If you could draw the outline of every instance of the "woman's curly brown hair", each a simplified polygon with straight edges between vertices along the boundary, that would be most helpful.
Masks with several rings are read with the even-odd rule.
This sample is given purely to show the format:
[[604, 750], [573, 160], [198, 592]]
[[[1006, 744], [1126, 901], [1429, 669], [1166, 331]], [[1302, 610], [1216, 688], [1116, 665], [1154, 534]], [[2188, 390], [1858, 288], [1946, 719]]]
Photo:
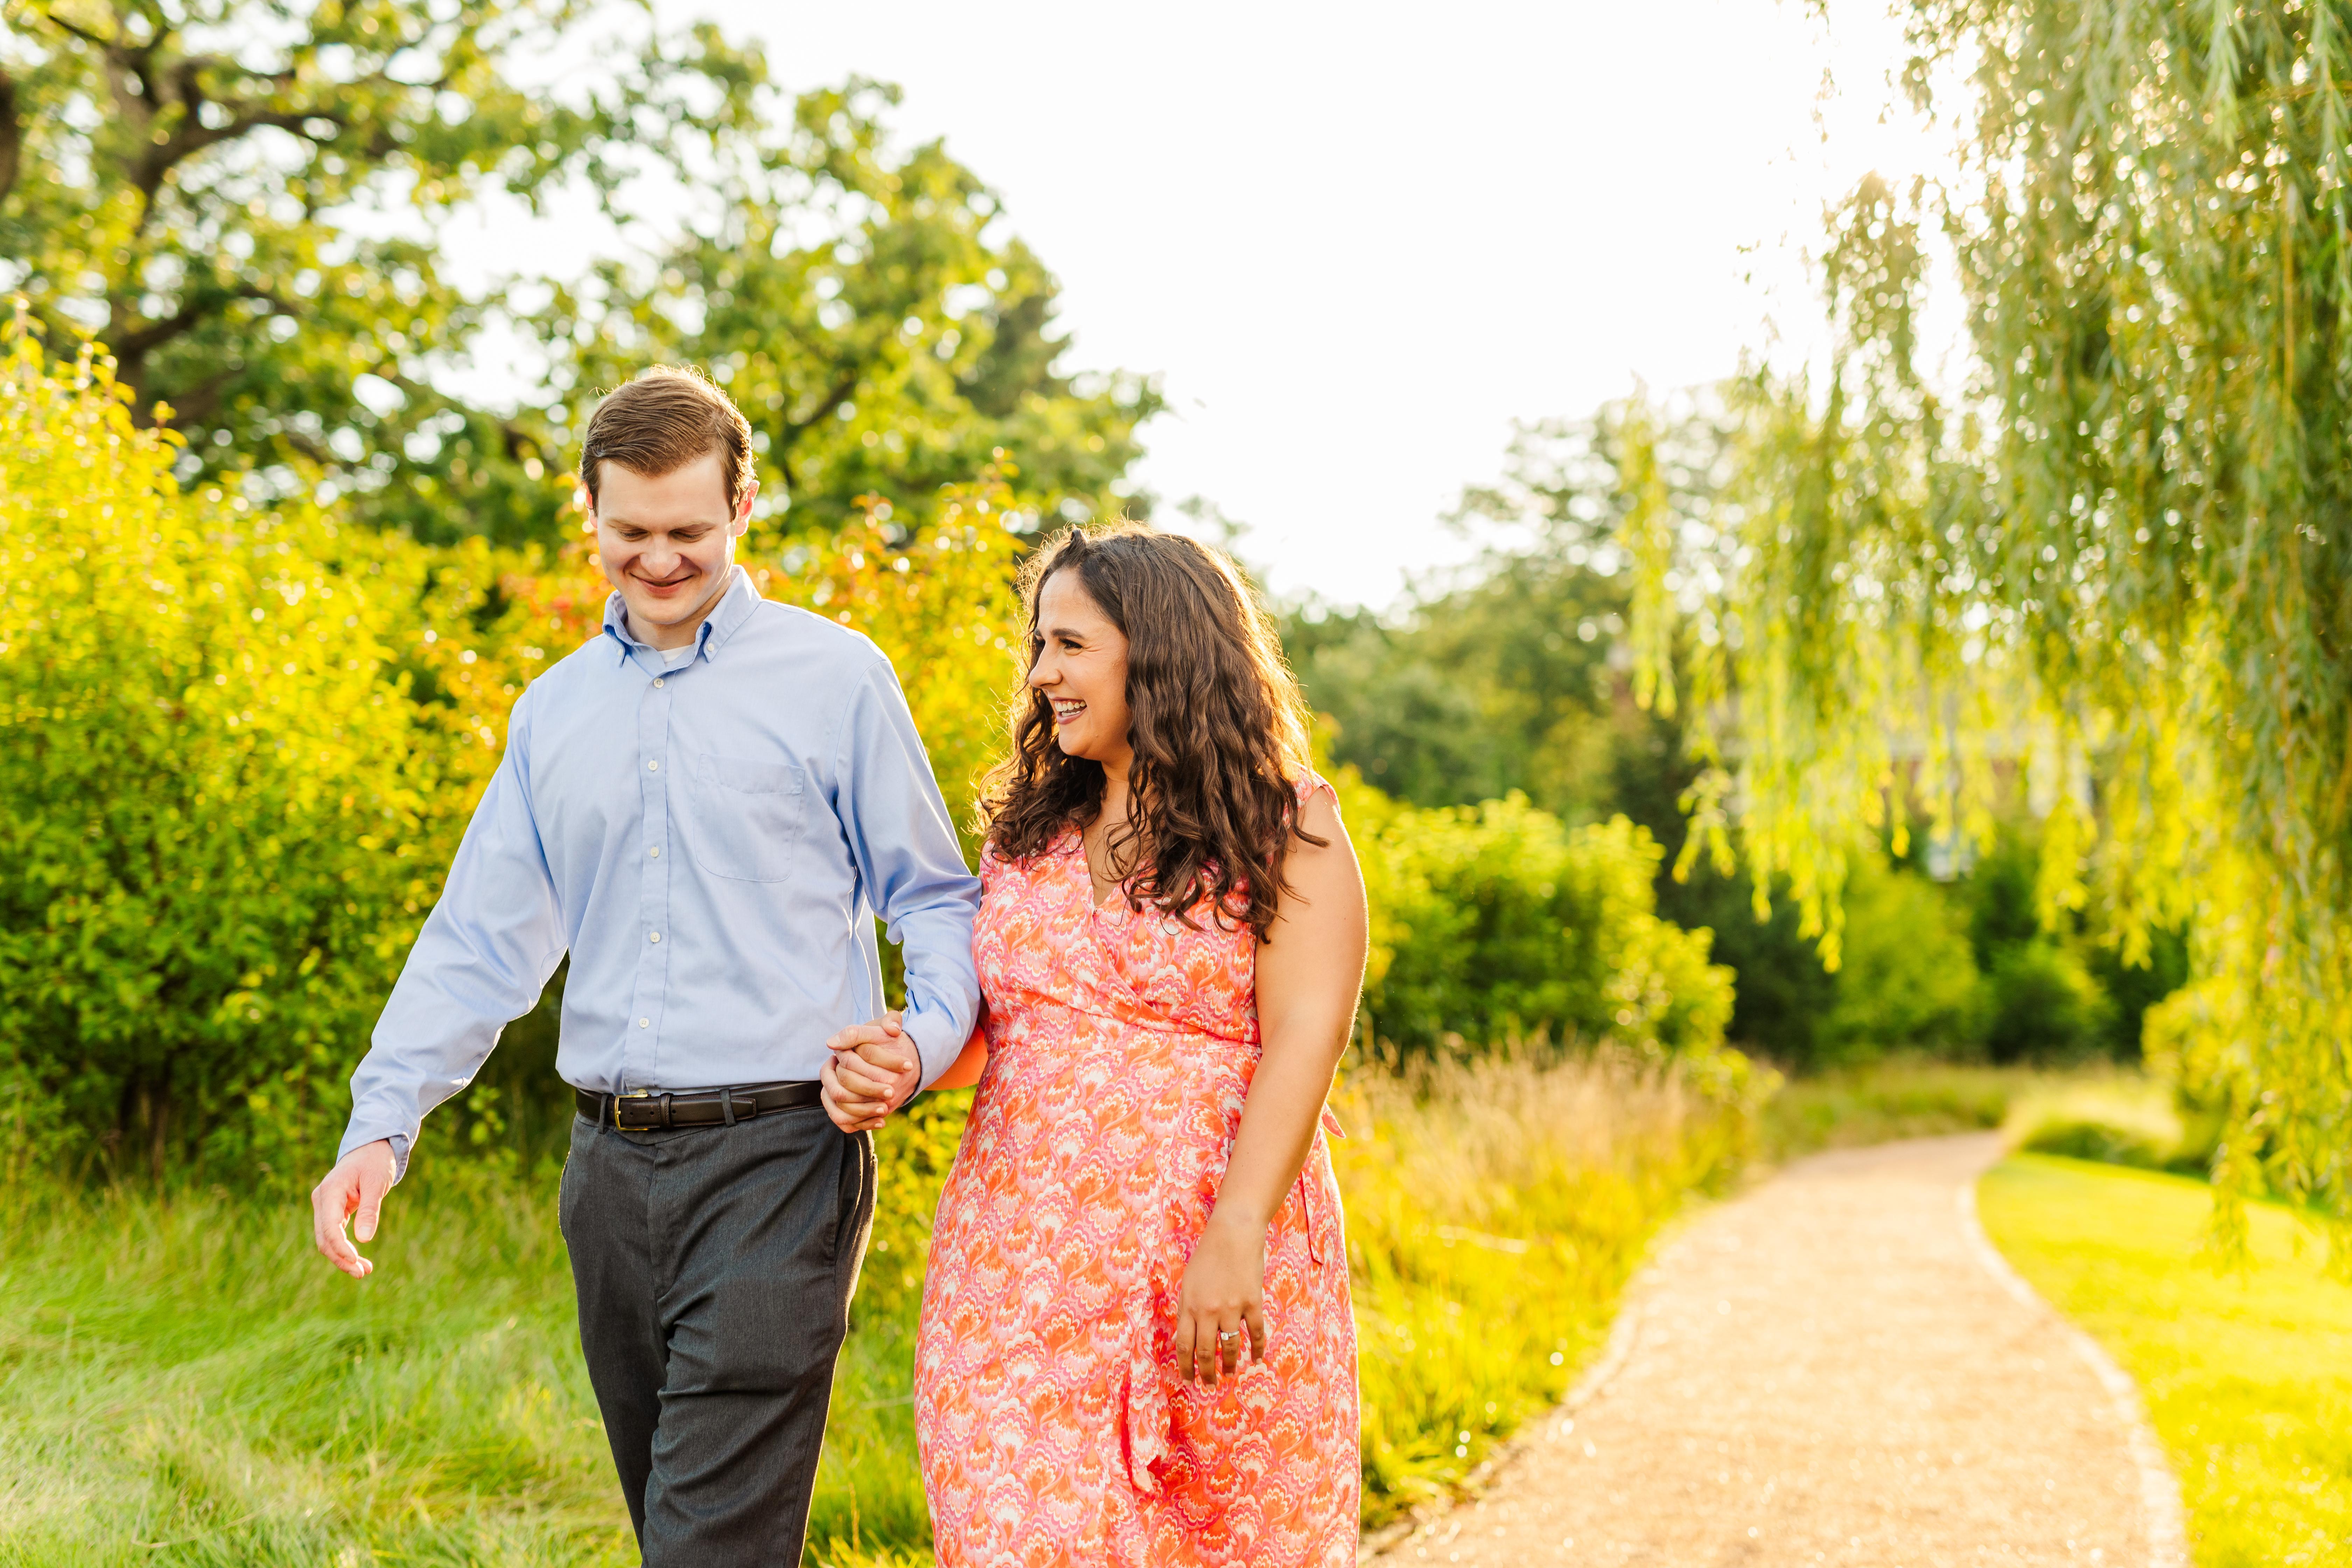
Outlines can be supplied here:
[[[1043, 585], [1055, 572], [1073, 571], [1090, 598], [1128, 639], [1127, 699], [1130, 712], [1129, 816], [1110, 847], [1112, 865], [1131, 868], [1122, 883], [1131, 909], [1151, 906], [1192, 924], [1191, 911], [1206, 899], [1223, 919], [1247, 923], [1265, 941], [1286, 885], [1282, 870], [1292, 837], [1324, 844], [1301, 826], [1295, 783], [1310, 770], [1306, 706], [1271, 624], [1229, 558], [1189, 538], [1127, 523], [1092, 531], [1073, 528], [1032, 557], [1024, 573], [1032, 667], [1042, 646], [1037, 619]], [[1056, 741], [1050, 702], [1024, 682], [1012, 706], [1013, 753], [989, 775], [980, 805], [982, 828], [997, 856], [1025, 859], [1049, 848], [1066, 830], [1090, 826], [1101, 813], [1106, 780], [1101, 763], [1064, 753]]]

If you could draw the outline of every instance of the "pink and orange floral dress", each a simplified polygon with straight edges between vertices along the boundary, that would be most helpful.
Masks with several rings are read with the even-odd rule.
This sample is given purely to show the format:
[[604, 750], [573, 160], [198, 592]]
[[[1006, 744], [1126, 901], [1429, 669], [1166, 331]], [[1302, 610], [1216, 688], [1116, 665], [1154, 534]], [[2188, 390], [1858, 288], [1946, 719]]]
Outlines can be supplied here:
[[1179, 1382], [1171, 1348], [1181, 1275], [1212, 1210], [1261, 1049], [1255, 1006], [1254, 932], [1196, 910], [1192, 929], [1150, 907], [1133, 912], [1120, 893], [1098, 909], [1076, 833], [1025, 862], [982, 856], [983, 899], [975, 940], [990, 1053], [932, 1237], [917, 1356], [914, 1415], [941, 1568], [1096, 1564], [1293, 1568], [1354, 1563], [1360, 1510], [1356, 1357], [1339, 1199], [1322, 1129], [1268, 1237], [1265, 1309], [1271, 1333], [1267, 1356], [1209, 1388]]

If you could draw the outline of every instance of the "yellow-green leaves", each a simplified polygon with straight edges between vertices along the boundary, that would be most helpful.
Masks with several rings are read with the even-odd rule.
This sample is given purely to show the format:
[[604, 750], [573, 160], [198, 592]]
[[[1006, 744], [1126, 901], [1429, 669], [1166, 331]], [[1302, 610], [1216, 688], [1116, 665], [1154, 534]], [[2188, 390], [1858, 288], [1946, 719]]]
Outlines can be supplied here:
[[[177, 440], [136, 418], [100, 356], [49, 363], [21, 318], [0, 363], [0, 1078], [62, 1113], [89, 1152], [154, 1166], [198, 1156], [212, 1173], [288, 1174], [328, 1148], [347, 1108], [342, 1084], [443, 879], [461, 830], [503, 751], [508, 713], [528, 682], [596, 633], [606, 591], [583, 547], [551, 557], [467, 541], [437, 549], [345, 524], [310, 507], [263, 508], [215, 485], [183, 493], [173, 478]], [[919, 527], [894, 531], [885, 505], [823, 544], [751, 563], [764, 589], [871, 634], [892, 657], [959, 820], [969, 821], [971, 786], [1000, 745], [1023, 633], [1006, 474], [943, 490]]]
[[[2192, 1095], [2232, 1118], [2217, 1165], [2225, 1201], [2260, 1182], [2352, 1217], [2352, 196], [2343, 171], [2352, 10], [2343, 0], [2186, 6], [2150, 0], [1915, 0], [1906, 9], [1923, 98], [1940, 61], [1966, 69], [1964, 102], [1934, 106], [1965, 129], [1959, 180], [1901, 195], [1874, 177], [1834, 216], [1825, 278], [1838, 332], [1828, 364], [1811, 379], [1750, 378], [1731, 468], [1740, 520], [1720, 551], [1725, 652], [1697, 661], [1691, 704], [1724, 732], [1713, 801], [1737, 800], [1752, 874], [1782, 873], [1832, 938], [1846, 842], [1922, 807], [1941, 833], [1986, 835], [1996, 802], [2029, 805], [2042, 818], [2044, 918], [2095, 902], [2128, 955], [2144, 953], [2150, 927], [2189, 922], [2201, 984], [2161, 1016], [2163, 1055]], [[1950, 246], [1974, 357], [1939, 380], [1915, 361], [1929, 233]]]
[[50, 365], [19, 318], [0, 379], [0, 1069], [27, 1081], [105, 1144], [146, 1164], [212, 1142], [218, 1158], [262, 1161], [337, 1117], [340, 1082], [433, 890], [424, 877], [469, 800], [465, 773], [452, 770], [392, 674], [422, 573], [370, 536], [355, 541], [304, 510], [265, 511], [215, 488], [184, 496], [172, 479], [175, 440], [135, 420], [103, 363], [86, 352], [73, 365]]

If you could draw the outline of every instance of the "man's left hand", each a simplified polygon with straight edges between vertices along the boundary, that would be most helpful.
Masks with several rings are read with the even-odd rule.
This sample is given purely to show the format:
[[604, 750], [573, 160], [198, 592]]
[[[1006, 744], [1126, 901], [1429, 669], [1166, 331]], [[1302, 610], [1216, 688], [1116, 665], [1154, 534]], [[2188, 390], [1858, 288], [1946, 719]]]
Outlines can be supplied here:
[[845, 1133], [880, 1128], [889, 1112], [903, 1105], [921, 1085], [921, 1063], [912, 1043], [904, 1034], [901, 1014], [894, 1010], [873, 1021], [843, 1028], [825, 1042], [832, 1056], [820, 1073], [822, 1100], [830, 1117]]

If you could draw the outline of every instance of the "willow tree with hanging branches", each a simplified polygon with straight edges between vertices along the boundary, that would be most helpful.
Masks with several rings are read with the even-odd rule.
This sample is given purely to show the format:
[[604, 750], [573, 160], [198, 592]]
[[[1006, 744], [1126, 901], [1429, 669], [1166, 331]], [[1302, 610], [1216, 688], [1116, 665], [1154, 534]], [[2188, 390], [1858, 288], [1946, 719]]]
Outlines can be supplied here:
[[[1751, 374], [1736, 386], [1730, 489], [1705, 518], [1632, 507], [1622, 537], [1653, 589], [1636, 599], [1657, 700], [1682, 700], [1717, 750], [1695, 805], [1718, 856], [1743, 855], [1759, 887], [1785, 886], [1834, 955], [1844, 857], [1863, 826], [1901, 838], [1922, 811], [1940, 832], [1983, 835], [2017, 777], [2045, 818], [2044, 919], [2097, 899], [2132, 959], [2157, 924], [2189, 926], [2198, 978], [2149, 1021], [2149, 1053], [2227, 1121], [2215, 1164], [2221, 1239], [2239, 1236], [2238, 1201], [2264, 1184], [2333, 1217], [2341, 1261], [2352, 1247], [2352, 209], [2347, 191], [2352, 3], [2295, 0], [1911, 0], [1909, 93], [1959, 136], [1958, 175], [1902, 191], [1872, 178], [1832, 216], [1822, 269], [1837, 347], [1810, 375]], [[1972, 369], [1940, 392], [1916, 363], [1927, 239], [1941, 232], [1965, 298]], [[1727, 586], [1704, 599], [1670, 591], [1696, 576], [1697, 556]], [[1678, 616], [1680, 693], [1667, 676], [1664, 624]]]

